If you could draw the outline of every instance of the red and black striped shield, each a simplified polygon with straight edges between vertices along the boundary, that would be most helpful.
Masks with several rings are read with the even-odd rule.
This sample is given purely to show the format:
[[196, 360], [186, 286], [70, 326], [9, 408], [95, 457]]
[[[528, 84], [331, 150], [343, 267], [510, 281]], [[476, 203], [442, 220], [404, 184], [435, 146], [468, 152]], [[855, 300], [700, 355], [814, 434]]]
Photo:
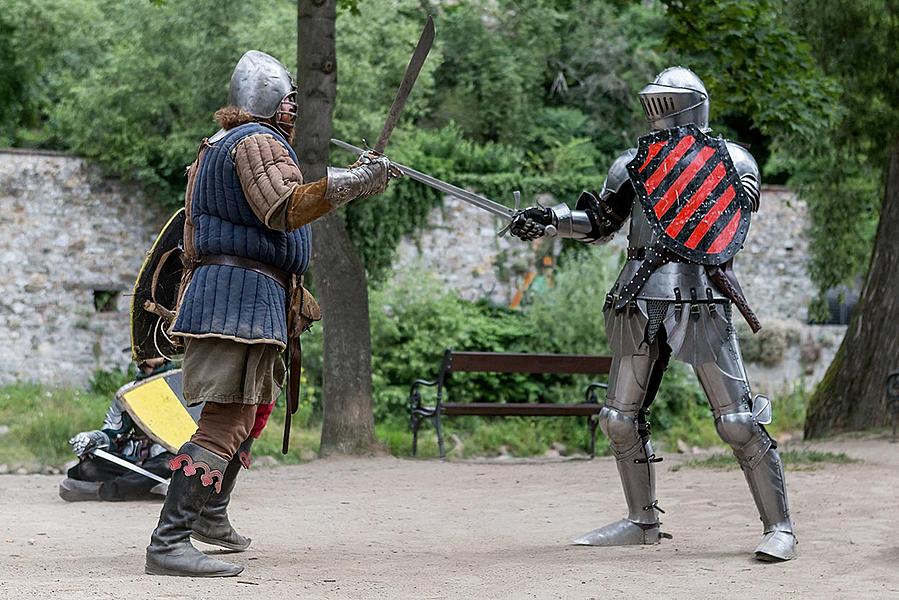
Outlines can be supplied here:
[[626, 167], [647, 219], [664, 247], [691, 262], [710, 265], [723, 264], [733, 257], [743, 244], [749, 229], [751, 205], [722, 138], [711, 138], [692, 124], [655, 132], [639, 139], [636, 156]]

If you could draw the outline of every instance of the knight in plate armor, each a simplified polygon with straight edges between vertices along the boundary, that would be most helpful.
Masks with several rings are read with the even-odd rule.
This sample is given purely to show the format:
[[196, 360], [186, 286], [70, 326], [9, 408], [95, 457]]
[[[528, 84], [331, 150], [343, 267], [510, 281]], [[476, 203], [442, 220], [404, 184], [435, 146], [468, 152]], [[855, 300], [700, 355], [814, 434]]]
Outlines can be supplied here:
[[304, 182], [291, 143], [297, 112], [297, 91], [291, 74], [278, 60], [263, 52], [249, 51], [238, 61], [231, 78], [228, 105], [215, 113], [221, 130], [201, 142], [196, 158], [187, 171], [182, 262], [184, 266], [177, 308], [167, 334], [184, 342], [184, 395], [189, 405], [205, 402], [196, 432], [168, 463], [173, 474], [159, 520], [147, 549], [145, 569], [149, 574], [212, 577], [237, 575], [244, 568], [204, 554], [191, 545], [190, 537], [234, 551], [245, 550], [251, 541], [234, 530], [228, 518], [228, 504], [241, 466], [249, 467], [250, 447], [280, 393], [287, 372], [281, 353], [289, 347], [291, 363], [288, 398], [298, 389], [299, 334], [320, 317], [318, 306], [300, 282], [311, 255], [310, 222], [351, 201], [383, 192], [394, 172], [386, 156], [367, 151], [348, 169], [329, 168], [325, 177], [313, 182]]
[[614, 161], [599, 195], [584, 191], [573, 210], [566, 205], [524, 208], [512, 221], [511, 233], [528, 242], [556, 229], [558, 235], [591, 244], [607, 242], [630, 217], [628, 260], [605, 301], [604, 316], [613, 359], [606, 402], [599, 416], [600, 426], [610, 441], [628, 506], [628, 517], [577, 537], [575, 544], [605, 546], [658, 543], [662, 537], [655, 487], [655, 461], [647, 414], [671, 357], [692, 365], [709, 402], [720, 437], [731, 446], [750, 488], [764, 528], [762, 541], [755, 550], [755, 557], [766, 562], [793, 559], [797, 543], [789, 511], [782, 463], [776, 444], [763, 426], [770, 422], [770, 401], [751, 392], [733, 324], [732, 305], [741, 312], [754, 332], [761, 326], [744, 298], [730, 266], [748, 231], [750, 213], [759, 210], [760, 174], [752, 154], [736, 143], [708, 136], [709, 96], [698, 75], [684, 67], [671, 67], [638, 93], [652, 132]]

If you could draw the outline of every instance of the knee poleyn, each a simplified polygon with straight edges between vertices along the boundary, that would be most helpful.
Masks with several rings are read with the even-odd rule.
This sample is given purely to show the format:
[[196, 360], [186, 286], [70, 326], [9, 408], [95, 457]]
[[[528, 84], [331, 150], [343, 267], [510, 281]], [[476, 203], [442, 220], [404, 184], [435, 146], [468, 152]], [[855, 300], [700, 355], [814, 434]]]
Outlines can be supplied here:
[[716, 428], [721, 438], [732, 447], [735, 456], [742, 466], [752, 468], [773, 445], [772, 440], [760, 426], [750, 412], [741, 412], [722, 415], [716, 420]]
[[599, 421], [601, 429], [608, 438], [614, 450], [619, 452], [627, 449], [640, 441], [636, 426], [636, 422], [634, 418], [606, 405], [601, 411], [599, 415]]

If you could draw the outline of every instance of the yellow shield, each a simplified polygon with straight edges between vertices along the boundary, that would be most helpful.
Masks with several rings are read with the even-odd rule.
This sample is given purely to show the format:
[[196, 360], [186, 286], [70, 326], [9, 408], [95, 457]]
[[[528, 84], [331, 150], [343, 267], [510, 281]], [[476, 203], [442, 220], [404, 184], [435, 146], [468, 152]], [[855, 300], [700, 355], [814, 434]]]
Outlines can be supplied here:
[[142, 380], [127, 384], [118, 390], [117, 397], [140, 429], [149, 437], [173, 453], [191, 437], [196, 430], [202, 405], [187, 407], [182, 394], [182, 370], [175, 369]]

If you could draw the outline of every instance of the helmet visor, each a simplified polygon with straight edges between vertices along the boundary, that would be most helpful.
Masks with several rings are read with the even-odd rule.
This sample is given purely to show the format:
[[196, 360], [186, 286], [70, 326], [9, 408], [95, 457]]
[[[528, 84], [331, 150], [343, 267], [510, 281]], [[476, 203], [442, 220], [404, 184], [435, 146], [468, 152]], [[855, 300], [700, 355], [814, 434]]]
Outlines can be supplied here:
[[688, 112], [701, 106], [707, 99], [707, 95], [697, 90], [652, 83], [648, 85], [639, 92], [640, 101], [647, 119], [652, 122]]

